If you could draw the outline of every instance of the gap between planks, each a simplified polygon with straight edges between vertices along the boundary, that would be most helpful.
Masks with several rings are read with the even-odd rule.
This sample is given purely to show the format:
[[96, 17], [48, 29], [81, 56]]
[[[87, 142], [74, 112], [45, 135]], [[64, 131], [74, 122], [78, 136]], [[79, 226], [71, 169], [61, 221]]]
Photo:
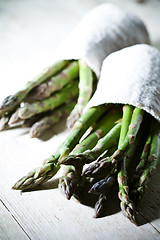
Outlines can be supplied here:
[[31, 238], [21, 225], [14, 215], [12, 214], [10, 210], [1, 198], [0, 201], [4, 207], [8, 212], [12, 218], [14, 222], [18, 225], [29, 240], [33, 240]]

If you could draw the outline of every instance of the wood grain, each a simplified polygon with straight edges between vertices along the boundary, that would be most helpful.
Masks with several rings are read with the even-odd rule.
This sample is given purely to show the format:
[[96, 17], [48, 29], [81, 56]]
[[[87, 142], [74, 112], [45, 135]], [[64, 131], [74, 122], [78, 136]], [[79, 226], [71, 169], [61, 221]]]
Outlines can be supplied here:
[[1, 199], [0, 200], [0, 214], [1, 218], [0, 227], [0, 239], [6, 240], [7, 239], [20, 239], [24, 240], [29, 239], [29, 238], [22, 227], [20, 225], [15, 218], [14, 215], [12, 215], [7, 207]]

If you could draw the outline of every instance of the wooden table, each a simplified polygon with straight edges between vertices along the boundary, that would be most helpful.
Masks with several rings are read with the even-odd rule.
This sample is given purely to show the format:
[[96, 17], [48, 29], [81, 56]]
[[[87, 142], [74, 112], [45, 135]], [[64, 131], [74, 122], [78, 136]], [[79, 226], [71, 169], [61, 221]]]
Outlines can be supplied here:
[[[61, 175], [61, 170], [50, 182], [45, 184], [34, 191], [23, 192], [11, 190], [11, 188], [15, 182], [33, 168], [41, 165], [43, 160], [54, 152], [70, 131], [66, 129], [64, 124], [60, 124], [51, 129], [42, 139], [31, 139], [29, 135], [29, 129], [25, 128], [16, 128], [6, 131], [0, 132], [0, 175], [1, 179], [0, 184], [0, 239], [4, 240], [9, 239], [26, 239], [41, 240], [52, 239], [56, 240], [69, 239], [101, 240], [105, 239], [120, 240], [125, 239], [136, 240], [151, 239], [155, 240], [160, 238], [160, 190], [159, 183], [160, 181], [159, 170], [157, 170], [153, 177], [148, 190], [145, 195], [143, 201], [139, 206], [140, 215], [143, 223], [138, 227], [129, 222], [123, 215], [118, 207], [116, 197], [108, 203], [108, 213], [104, 218], [96, 219], [93, 218], [94, 210], [90, 205], [81, 204], [73, 199], [67, 201], [61, 194], [57, 187], [58, 183], [58, 176]], [[42, 70], [47, 65], [52, 62], [52, 54], [59, 42], [63, 40], [89, 9], [105, 1], [95, 0], [87, 1], [61, 0], [57, 1], [45, 0], [30, 0], [26, 1], [14, 0], [8, 0], [0, 2], [0, 63], [1, 75], [0, 100], [23, 87], [25, 83]], [[153, 45], [160, 49], [160, 35], [159, 31], [160, 19], [160, 1], [151, 0], [144, 4], [138, 4], [131, 0], [118, 1], [114, 0], [113, 2], [137, 14], [145, 21], [152, 38]]]

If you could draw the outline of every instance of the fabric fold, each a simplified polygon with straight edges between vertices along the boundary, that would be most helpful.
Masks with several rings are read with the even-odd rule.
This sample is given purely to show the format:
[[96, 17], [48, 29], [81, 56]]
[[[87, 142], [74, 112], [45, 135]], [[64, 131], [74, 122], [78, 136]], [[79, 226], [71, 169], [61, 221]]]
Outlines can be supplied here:
[[71, 33], [57, 48], [53, 54], [54, 55], [53, 60], [57, 61], [63, 59], [83, 59], [92, 69], [96, 74], [98, 78], [100, 75], [101, 67], [102, 63], [106, 56], [113, 52], [132, 45], [140, 43], [150, 43], [149, 36], [146, 28], [143, 22], [137, 17], [131, 13], [125, 11], [121, 9], [115, 5], [109, 3], [105, 3], [99, 5], [88, 12], [82, 19], [75, 29]]
[[152, 46], [145, 44], [136, 44], [138, 45], [131, 46], [111, 54], [104, 60], [102, 67], [101, 76], [95, 93], [89, 102], [85, 110], [90, 107], [95, 106], [106, 103], [114, 103], [129, 104], [140, 108], [144, 110], [149, 113], [159, 121], [160, 121], [160, 51]]

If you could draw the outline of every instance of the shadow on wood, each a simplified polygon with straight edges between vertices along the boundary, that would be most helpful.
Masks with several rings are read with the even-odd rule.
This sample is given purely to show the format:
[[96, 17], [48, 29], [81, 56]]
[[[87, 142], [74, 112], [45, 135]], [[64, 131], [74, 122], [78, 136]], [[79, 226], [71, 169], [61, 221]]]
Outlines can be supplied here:
[[137, 203], [137, 208], [136, 206], [137, 212], [137, 221], [139, 226], [148, 223], [146, 222], [151, 222], [154, 220], [158, 219], [160, 216], [160, 175], [160, 162], [152, 177], [151, 178], [150, 182], [141, 200]]
[[62, 119], [64, 120], [61, 120], [56, 124], [50, 127], [43, 132], [38, 138], [43, 141], [47, 141], [53, 137], [55, 135], [57, 135], [62, 132], [66, 129], [66, 118]]
[[[103, 213], [98, 216], [99, 217], [103, 217], [107, 216], [112, 215], [120, 211], [120, 200], [119, 202], [117, 187], [115, 187], [110, 191], [106, 197], [106, 199], [103, 203]], [[94, 194], [88, 193], [89, 190], [91, 186], [86, 184], [84, 189], [79, 191], [77, 189], [77, 193], [74, 196], [80, 203], [89, 207], [95, 208], [95, 205], [98, 200], [99, 196], [99, 194]]]

